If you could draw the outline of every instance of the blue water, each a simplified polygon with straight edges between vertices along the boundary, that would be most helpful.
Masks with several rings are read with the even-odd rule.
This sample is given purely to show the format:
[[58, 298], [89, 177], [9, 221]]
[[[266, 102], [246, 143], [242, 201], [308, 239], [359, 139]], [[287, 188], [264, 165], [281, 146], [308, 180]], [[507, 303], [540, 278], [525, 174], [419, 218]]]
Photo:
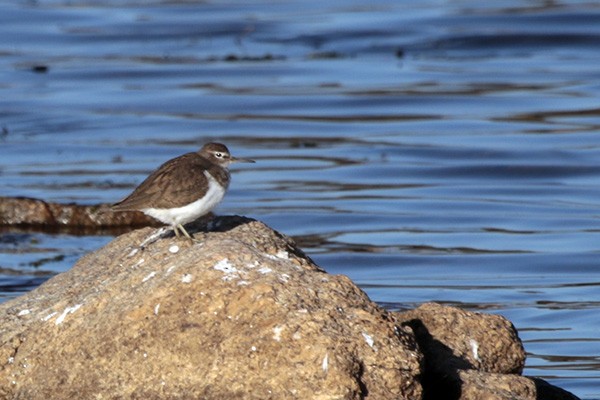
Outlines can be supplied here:
[[[515, 324], [529, 354], [525, 374], [539, 376], [586, 399], [600, 399], [600, 3], [561, 1], [402, 1], [173, 2], [15, 1], [0, 2], [0, 195], [37, 197], [50, 201], [92, 204], [119, 200], [162, 162], [214, 140], [224, 141], [236, 155], [255, 158], [258, 163], [235, 168], [231, 190], [217, 212], [254, 217], [293, 237], [327, 272], [351, 276], [374, 300], [394, 311], [433, 301], [505, 315]], [[111, 241], [109, 236], [79, 236], [6, 229], [0, 233], [0, 298], [6, 300], [33, 288], [54, 274], [67, 269], [82, 255]]]

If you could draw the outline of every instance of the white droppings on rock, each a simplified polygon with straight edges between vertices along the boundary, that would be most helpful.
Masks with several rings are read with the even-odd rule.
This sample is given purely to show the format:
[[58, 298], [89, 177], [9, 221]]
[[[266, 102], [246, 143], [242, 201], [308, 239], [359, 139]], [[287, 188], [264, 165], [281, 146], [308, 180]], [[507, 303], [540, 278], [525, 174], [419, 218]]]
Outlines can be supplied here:
[[178, 245], [171, 245], [169, 248], [169, 252], [173, 254], [176, 254], [179, 250], [180, 249]]
[[282, 326], [275, 326], [273, 329], [274, 334], [273, 335], [273, 339], [276, 341], [281, 341], [281, 332], [283, 331], [284, 327]]
[[46, 316], [42, 318], [42, 321], [46, 322], [47, 321], [53, 317], [57, 314], [59, 313], [55, 311], [56, 312], [53, 312]]
[[258, 351], [257, 350], [256, 346], [252, 346], [251, 349], [251, 351], [256, 352], [254, 351]]
[[363, 331], [362, 335], [367, 343], [372, 349], [374, 345], [374, 341], [372, 337], [368, 334], [364, 332]]
[[130, 268], [136, 268], [140, 266], [140, 265], [144, 263], [145, 260], [143, 258], [139, 260]]
[[68, 314], [71, 314], [78, 310], [82, 305], [83, 304], [77, 304], [71, 307], [66, 307], [62, 314], [56, 319], [55, 323], [56, 325], [60, 325], [65, 319]]
[[154, 271], [152, 272], [147, 275], [142, 279], [142, 283], [143, 283], [154, 277], [156, 274], [156, 272]]
[[135, 248], [133, 249], [132, 249], [130, 253], [126, 256], [129, 258], [130, 258], [137, 254], [139, 250], [139, 248]]
[[292, 336], [293, 339], [296, 340], [300, 340], [302, 337], [300, 333], [299, 332], [295, 332]]
[[181, 282], [184, 283], [191, 283], [193, 278], [193, 275], [191, 274], [184, 274], [182, 277]]
[[263, 267], [258, 270], [261, 274], [268, 274], [272, 272], [272, 269], [268, 267]]
[[8, 358], [8, 364], [13, 364], [14, 362], [14, 356], [13, 358], [12, 356]]
[[249, 282], [244, 280], [240, 280], [237, 284], [239, 286], [247, 286], [251, 284]]
[[328, 371], [328, 354], [327, 352], [324, 358], [323, 357], [322, 365], [322, 369], [326, 374]]
[[239, 278], [239, 270], [231, 264], [227, 258], [221, 260], [213, 266], [214, 269], [220, 271], [224, 273], [223, 280], [228, 281]]
[[222, 259], [222, 260], [215, 264], [213, 268], [224, 273], [223, 278], [220, 278], [226, 281], [231, 281], [235, 279], [240, 279], [241, 271], [232, 265], [227, 258]]
[[284, 259], [288, 260], [290, 257], [288, 252], [284, 250], [280, 250], [276, 253], [276, 257], [283, 259]]
[[260, 265], [260, 263], [259, 262], [255, 260], [253, 263], [248, 263], [247, 262], [246, 267], [252, 269]]
[[478, 350], [479, 346], [478, 342], [474, 339], [470, 339], [469, 342], [472, 352], [473, 358], [478, 361], [481, 361], [478, 355]]
[[227, 258], [221, 260], [215, 264], [213, 268], [217, 270], [219, 270], [223, 272], [228, 273], [233, 271], [235, 272], [238, 270], [231, 264], [230, 264]]
[[158, 315], [160, 307], [160, 303], [159, 304], [155, 304], [157, 305], [154, 307], [154, 315]]
[[20, 316], [24, 316], [30, 314], [30, 310], [29, 309], [26, 309], [22, 310], [16, 315]]
[[171, 266], [166, 270], [165, 275], [166, 276], [168, 276], [176, 267], [177, 266], [173, 265]]
[[281, 274], [279, 277], [280, 282], [284, 283], [288, 282], [288, 281], [290, 278], [291, 277], [287, 274]]

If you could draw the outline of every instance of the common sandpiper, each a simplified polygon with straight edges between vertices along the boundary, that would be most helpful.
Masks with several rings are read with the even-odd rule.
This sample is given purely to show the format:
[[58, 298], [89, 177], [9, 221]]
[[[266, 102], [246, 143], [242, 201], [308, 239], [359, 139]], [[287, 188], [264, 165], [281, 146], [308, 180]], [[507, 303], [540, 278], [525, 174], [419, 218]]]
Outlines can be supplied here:
[[232, 157], [227, 147], [220, 143], [207, 143], [199, 151], [187, 153], [167, 161], [151, 174], [128, 196], [112, 206], [112, 211], [125, 211], [138, 210], [172, 227], [177, 237], [180, 237], [178, 230], [188, 239], [193, 240], [183, 225], [193, 221], [213, 210], [222, 200], [228, 188], [231, 179], [228, 168], [231, 163], [238, 162], [255, 163], [250, 159]]

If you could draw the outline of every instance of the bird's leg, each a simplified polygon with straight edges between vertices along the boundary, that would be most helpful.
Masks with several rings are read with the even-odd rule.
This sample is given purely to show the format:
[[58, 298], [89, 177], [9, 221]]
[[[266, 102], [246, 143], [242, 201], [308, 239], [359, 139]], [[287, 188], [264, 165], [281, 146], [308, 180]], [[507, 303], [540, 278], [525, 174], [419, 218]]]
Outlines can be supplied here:
[[185, 237], [186, 237], [191, 241], [193, 242], [194, 240], [185, 229], [182, 224], [178, 224], [177, 226], [181, 231]]
[[178, 226], [181, 226], [179, 225], [173, 225], [173, 230], [175, 234], [176, 237], [179, 238]]

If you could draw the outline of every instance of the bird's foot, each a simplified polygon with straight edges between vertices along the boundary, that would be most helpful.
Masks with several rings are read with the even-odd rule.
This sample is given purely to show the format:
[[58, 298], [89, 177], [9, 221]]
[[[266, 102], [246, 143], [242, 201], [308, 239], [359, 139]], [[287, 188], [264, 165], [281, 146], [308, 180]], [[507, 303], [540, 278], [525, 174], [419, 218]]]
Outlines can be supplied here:
[[197, 239], [194, 239], [185, 229], [182, 224], [178, 224], [178, 225], [173, 226], [173, 230], [178, 238], [183, 238], [179, 233], [180, 230], [184, 237], [192, 243], [197, 243], [201, 242]]

